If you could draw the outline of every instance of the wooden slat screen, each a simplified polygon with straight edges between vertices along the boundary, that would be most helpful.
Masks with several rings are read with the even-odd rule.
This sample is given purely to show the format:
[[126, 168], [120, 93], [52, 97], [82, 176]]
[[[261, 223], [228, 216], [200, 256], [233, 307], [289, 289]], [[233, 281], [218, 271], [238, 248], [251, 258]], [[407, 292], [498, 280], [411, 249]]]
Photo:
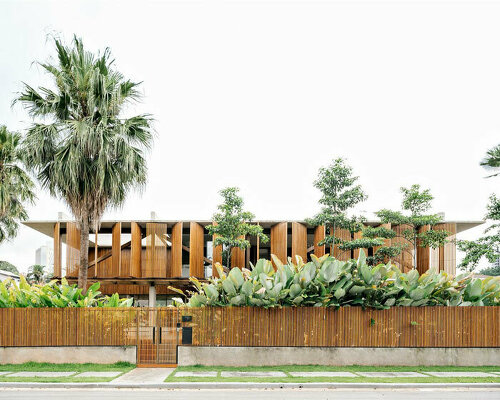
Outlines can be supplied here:
[[326, 236], [325, 227], [324, 225], [320, 225], [315, 228], [314, 235], [314, 254], [318, 257], [325, 255], [326, 251], [324, 245], [319, 247], [318, 243], [323, 240]]
[[[420, 246], [421, 242], [418, 238], [417, 241], [417, 264], [416, 268], [420, 274], [426, 273], [430, 266], [430, 262], [431, 252], [429, 247], [424, 247]], [[430, 230], [430, 225], [426, 225], [419, 228], [418, 230], [418, 234], [426, 232]]]
[[192, 276], [200, 278], [204, 278], [204, 228], [199, 224], [195, 222], [190, 222], [190, 251], [189, 256], [190, 276]]
[[[353, 235], [354, 239], [362, 239], [363, 236], [361, 231], [357, 232], [356, 231]], [[353, 252], [353, 258], [356, 259], [359, 257], [360, 249], [354, 249]], [[367, 248], [363, 248], [362, 250], [363, 250], [366, 256], [368, 256], [368, 250]]]
[[143, 268], [143, 277], [166, 277], [167, 251], [167, 223], [146, 223], [146, 259], [145, 268]]
[[287, 263], [287, 222], [282, 222], [272, 226], [270, 233], [271, 238], [270, 239], [271, 254], [276, 255], [283, 263]]
[[387, 310], [364, 310], [360, 307], [347, 307], [338, 309], [315, 307], [290, 307], [267, 309], [253, 307], [201, 308], [152, 308], [0, 308], [0, 347], [27, 346], [115, 346], [136, 345], [140, 313], [145, 311], [191, 315], [193, 320], [182, 325], [193, 327], [193, 346], [291, 346], [326, 347], [500, 347], [500, 307], [394, 307]]
[[295, 260], [295, 255], [299, 255], [307, 263], [307, 230], [306, 226], [300, 223], [296, 222], [292, 222], [292, 251], [291, 255], [293, 260]]
[[[338, 245], [333, 245], [335, 246], [330, 246], [330, 252], [333, 256], [339, 260], [346, 261], [350, 259], [351, 258], [351, 254], [350, 250], [341, 250]], [[347, 229], [337, 228], [335, 231], [335, 236], [345, 241], [350, 241], [351, 239], [351, 232]], [[333, 235], [332, 231], [329, 235]]]
[[[399, 244], [407, 247], [396, 257], [392, 261], [404, 272], [410, 271], [413, 267], [413, 246], [411, 242], [407, 240], [403, 237], [396, 237], [392, 239], [392, 245]], [[403, 235], [403, 231], [410, 229], [411, 227], [405, 224], [393, 226], [392, 228], [399, 236]]]
[[68, 222], [66, 225], [66, 276], [73, 277], [77, 277], [80, 263], [80, 231], [77, 227], [76, 223]]
[[[245, 256], [245, 249], [236, 248], [236, 247], [231, 249], [231, 268], [235, 268], [236, 267], [241, 269], [246, 267]], [[237, 239], [244, 239], [244, 236], [241, 236]]]

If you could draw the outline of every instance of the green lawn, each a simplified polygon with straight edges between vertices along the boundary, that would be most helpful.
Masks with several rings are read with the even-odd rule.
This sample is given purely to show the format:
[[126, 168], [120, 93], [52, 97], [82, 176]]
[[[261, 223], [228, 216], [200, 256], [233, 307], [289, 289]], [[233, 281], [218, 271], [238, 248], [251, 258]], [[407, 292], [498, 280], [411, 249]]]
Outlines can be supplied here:
[[75, 371], [75, 375], [80, 372], [93, 371], [118, 371], [122, 373], [114, 377], [107, 378], [95, 377], [86, 377], [80, 378], [71, 376], [67, 377], [12, 377], [0, 375], [0, 382], [54, 382], [58, 383], [77, 382], [108, 382], [136, 367], [132, 363], [120, 362], [113, 364], [93, 364], [89, 363], [83, 364], [68, 363], [62, 364], [40, 363], [31, 362], [22, 364], [0, 364], [0, 371], [18, 372], [23, 371], [32, 371], [40, 372], [44, 371], [57, 372]]
[[[379, 378], [357, 377], [293, 377], [288, 374], [293, 371], [299, 372], [330, 371], [359, 372], [379, 372], [388, 371], [395, 372], [412, 371], [416, 372], [435, 371], [465, 371], [488, 372], [496, 372], [500, 371], [500, 367], [491, 366], [469, 367], [438, 366], [434, 367], [419, 366], [415, 367], [407, 366], [387, 366], [383, 367], [365, 366], [359, 366], [355, 365], [342, 367], [336, 367], [313, 365], [302, 366], [298, 365], [292, 365], [269, 367], [244, 367], [198, 366], [178, 367], [176, 371], [218, 371], [218, 377], [176, 377], [172, 373], [166, 380], [166, 382], [264, 382], [287, 383], [328, 382], [363, 383], [500, 383], [500, 374], [498, 377], [476, 378], [446, 378], [429, 376], [424, 378]], [[231, 378], [224, 378], [220, 376], [220, 371], [281, 371], [287, 374], [287, 377], [277, 378], [249, 378], [245, 377]]]

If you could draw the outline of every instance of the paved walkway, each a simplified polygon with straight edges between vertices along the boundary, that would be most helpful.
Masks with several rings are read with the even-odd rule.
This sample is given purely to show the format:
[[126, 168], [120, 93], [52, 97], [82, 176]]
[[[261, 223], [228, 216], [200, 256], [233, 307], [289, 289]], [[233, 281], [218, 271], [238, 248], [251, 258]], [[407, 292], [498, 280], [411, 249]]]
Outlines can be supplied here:
[[129, 384], [140, 383], [149, 384], [162, 383], [176, 368], [135, 368], [129, 372], [120, 376], [112, 381], [114, 383], [122, 383]]

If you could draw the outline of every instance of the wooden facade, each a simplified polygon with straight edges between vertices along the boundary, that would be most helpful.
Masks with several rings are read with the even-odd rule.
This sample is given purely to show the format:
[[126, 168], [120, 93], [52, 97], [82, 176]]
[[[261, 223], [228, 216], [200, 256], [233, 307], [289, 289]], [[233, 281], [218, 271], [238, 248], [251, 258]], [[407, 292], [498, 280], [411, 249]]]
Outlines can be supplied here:
[[[101, 281], [103, 293], [111, 293], [148, 295], [148, 284], [155, 284], [157, 294], [169, 293], [166, 286], [189, 287], [189, 275], [202, 279], [218, 275], [213, 265], [216, 261], [222, 263], [222, 248], [211, 246], [215, 238], [211, 236], [205, 228], [211, 221], [103, 221], [98, 231], [90, 235], [88, 282]], [[341, 261], [359, 256], [359, 250], [343, 251], [336, 246], [318, 246], [328, 233], [324, 226], [312, 226], [303, 221], [257, 221], [270, 240], [264, 244], [257, 238], [247, 237], [252, 246], [244, 250], [236, 248], [232, 250], [231, 267], [248, 268], [260, 258], [269, 258], [273, 253], [283, 262], [298, 255], [307, 263], [313, 254], [320, 257], [326, 253], [332, 254]], [[56, 221], [43, 225], [43, 232], [54, 237], [54, 273], [56, 277], [66, 276], [73, 283], [78, 276], [80, 257], [80, 234], [76, 224], [70, 221]], [[455, 243], [451, 241], [439, 249], [417, 247], [417, 268], [421, 274], [431, 268], [442, 270], [451, 274], [455, 274], [456, 256]], [[386, 228], [394, 230], [399, 237], [386, 240], [386, 245], [399, 243], [406, 246], [404, 252], [392, 261], [406, 272], [413, 268], [413, 248], [407, 240], [400, 237], [407, 227], [384, 224]], [[450, 240], [454, 239], [457, 232], [463, 231], [464, 227], [457, 228], [457, 223], [447, 221], [432, 228], [451, 232]], [[359, 233], [352, 234], [349, 230], [337, 229], [335, 235], [343, 240], [353, 240], [361, 237]], [[366, 255], [373, 255], [377, 248], [364, 249]], [[62, 259], [65, 250], [66, 256], [65, 274]], [[422, 230], [431, 228], [423, 226]], [[370, 225], [379, 226], [376, 222]]]

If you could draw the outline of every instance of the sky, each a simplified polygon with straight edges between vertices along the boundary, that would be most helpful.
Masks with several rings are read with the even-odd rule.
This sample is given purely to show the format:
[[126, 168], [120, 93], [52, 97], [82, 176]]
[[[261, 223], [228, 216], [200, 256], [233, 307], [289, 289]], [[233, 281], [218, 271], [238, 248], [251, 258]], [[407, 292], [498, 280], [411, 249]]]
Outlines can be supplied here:
[[[355, 210], [369, 218], [380, 208], [400, 209], [400, 187], [418, 183], [432, 191], [434, 212], [445, 212], [446, 220], [475, 220], [483, 218], [489, 194], [498, 192], [500, 179], [485, 179], [487, 172], [478, 165], [487, 150], [500, 142], [500, 3], [481, 1], [200, 1], [44, 1], [0, 0], [0, 123], [22, 133], [32, 121], [20, 105], [10, 106], [23, 81], [35, 86], [52, 84], [33, 61], [46, 61], [55, 54], [51, 34], [69, 41], [75, 33], [93, 51], [110, 47], [118, 69], [129, 79], [142, 82], [143, 101], [125, 111], [129, 115], [146, 112], [154, 115], [156, 136], [153, 150], [147, 155], [149, 170], [148, 185], [142, 193], [132, 192], [121, 209], [108, 210], [103, 219], [148, 219], [153, 210], [161, 220], [209, 220], [220, 200], [217, 191], [226, 186], [239, 186], [247, 208], [259, 219], [305, 219], [318, 211], [319, 192], [312, 185], [320, 167], [328, 165], [333, 158], [344, 157], [353, 168], [369, 198]], [[7, 260], [23, 271], [35, 262], [35, 250], [50, 238], [23, 226], [14, 240], [0, 246], [0, 260]], [[58, 210], [70, 214], [64, 203], [39, 188], [36, 204], [28, 208], [30, 220], [56, 219]], [[484, 226], [460, 234], [458, 239], [474, 239], [481, 235]]]

